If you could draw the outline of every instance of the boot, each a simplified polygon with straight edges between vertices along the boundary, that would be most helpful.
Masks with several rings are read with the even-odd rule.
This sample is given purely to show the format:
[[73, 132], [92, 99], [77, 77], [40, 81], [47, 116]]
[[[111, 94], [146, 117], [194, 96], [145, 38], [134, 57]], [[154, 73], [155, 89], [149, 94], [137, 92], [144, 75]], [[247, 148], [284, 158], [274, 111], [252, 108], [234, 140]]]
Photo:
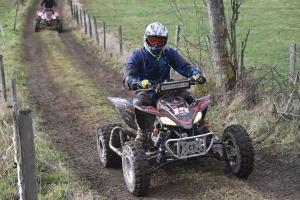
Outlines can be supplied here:
[[151, 146], [151, 144], [145, 141], [147, 141], [147, 135], [148, 135], [146, 131], [142, 131], [144, 130], [138, 128], [137, 135], [135, 139], [135, 141], [140, 143], [145, 150], [146, 152]]
[[147, 141], [147, 132], [139, 128], [138, 127], [137, 135], [135, 139], [135, 141], [138, 141], [142, 143], [142, 144], [145, 143], [146, 139]]

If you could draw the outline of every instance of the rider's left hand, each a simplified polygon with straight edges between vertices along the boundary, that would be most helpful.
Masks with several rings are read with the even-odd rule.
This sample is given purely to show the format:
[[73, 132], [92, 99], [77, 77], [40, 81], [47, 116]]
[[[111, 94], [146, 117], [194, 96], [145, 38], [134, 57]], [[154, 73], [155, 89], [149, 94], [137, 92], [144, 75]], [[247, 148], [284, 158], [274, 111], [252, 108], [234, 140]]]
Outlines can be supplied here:
[[206, 82], [206, 78], [201, 74], [195, 74], [195, 75], [191, 77], [191, 79], [199, 84], [204, 84]]

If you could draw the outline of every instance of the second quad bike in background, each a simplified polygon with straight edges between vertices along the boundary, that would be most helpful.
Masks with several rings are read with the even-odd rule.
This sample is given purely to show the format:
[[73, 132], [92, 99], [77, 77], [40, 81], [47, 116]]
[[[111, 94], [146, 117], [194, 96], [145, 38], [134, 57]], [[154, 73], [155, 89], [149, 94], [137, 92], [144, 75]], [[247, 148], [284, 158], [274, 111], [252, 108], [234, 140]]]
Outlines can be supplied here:
[[34, 27], [35, 32], [37, 32], [42, 28], [47, 28], [56, 29], [59, 33], [63, 32], [63, 28], [62, 21], [63, 20], [59, 19], [59, 10], [57, 9], [51, 9], [48, 8], [44, 9], [39, 9], [37, 12], [38, 17], [36, 20], [35, 18]]

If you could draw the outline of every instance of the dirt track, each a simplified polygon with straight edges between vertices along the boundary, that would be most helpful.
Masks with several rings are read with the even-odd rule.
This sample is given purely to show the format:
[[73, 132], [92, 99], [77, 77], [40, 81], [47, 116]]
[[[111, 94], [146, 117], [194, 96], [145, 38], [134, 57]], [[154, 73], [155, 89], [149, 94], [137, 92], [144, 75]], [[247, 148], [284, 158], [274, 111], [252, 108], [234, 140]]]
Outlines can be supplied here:
[[[69, 91], [66, 93], [64, 89], [54, 83], [53, 78], [49, 74], [49, 70], [47, 66], [45, 50], [46, 47], [41, 44], [43, 37], [40, 33], [35, 33], [33, 27], [33, 22], [36, 16], [35, 11], [38, 7], [33, 7], [27, 19], [26, 28], [24, 35], [25, 40], [24, 53], [25, 58], [30, 64], [31, 68], [28, 77], [28, 87], [31, 95], [35, 102], [38, 109], [45, 121], [45, 127], [54, 133], [57, 146], [68, 156], [67, 161], [71, 168], [77, 171], [81, 177], [90, 181], [93, 189], [110, 199], [136, 199], [128, 192], [124, 182], [121, 168], [115, 169], [106, 169], [102, 167], [98, 158], [95, 138], [96, 124], [87, 124], [81, 121], [77, 114], [84, 113], [85, 106], [77, 106], [75, 111], [73, 107], [79, 103], [72, 94], [76, 91]], [[288, 165], [282, 163], [281, 158], [270, 156], [267, 151], [260, 150], [256, 150], [256, 159], [254, 171], [247, 180], [240, 180], [231, 175], [224, 172], [224, 164], [211, 159], [199, 159], [193, 162], [176, 164], [174, 167], [169, 166], [165, 169], [158, 172], [151, 177], [151, 183], [148, 195], [142, 199], [202, 199], [201, 195], [210, 190], [216, 188], [222, 189], [223, 185], [220, 180], [229, 179], [233, 185], [231, 185], [234, 191], [240, 187], [245, 187], [260, 194], [264, 199], [300, 199], [300, 169], [299, 164]], [[55, 36], [57, 34], [59, 39], [56, 43], [62, 43], [66, 46], [66, 50], [69, 58], [77, 62], [82, 66], [82, 70], [89, 74], [90, 79], [93, 80], [99, 89], [109, 92], [111, 96], [118, 96], [122, 93], [124, 97], [132, 95], [122, 87], [122, 76], [106, 67], [102, 64], [100, 60], [88, 54], [88, 50], [84, 51], [80, 43], [76, 42], [70, 33], [74, 28], [67, 27], [64, 21], [65, 31], [60, 34], [52, 32]], [[187, 177], [192, 176], [191, 166], [195, 171], [219, 175], [221, 179], [210, 180], [205, 184], [199, 185], [198, 180], [191, 180]], [[205, 199], [221, 199], [225, 197], [212, 195]], [[113, 84], [108, 89], [107, 84], [112, 82], [112, 80], [121, 80]]]

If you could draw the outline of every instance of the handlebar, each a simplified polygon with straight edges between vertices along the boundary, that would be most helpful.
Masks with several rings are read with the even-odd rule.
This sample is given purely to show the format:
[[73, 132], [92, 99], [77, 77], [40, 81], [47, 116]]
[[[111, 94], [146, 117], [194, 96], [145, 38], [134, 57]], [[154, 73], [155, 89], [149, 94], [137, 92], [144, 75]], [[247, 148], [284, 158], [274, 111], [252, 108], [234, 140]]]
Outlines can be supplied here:
[[181, 89], [187, 89], [191, 87], [191, 85], [194, 85], [198, 83], [196, 82], [195, 82], [189, 78], [185, 80], [171, 81], [167, 82], [159, 83], [150, 82], [147, 89], [140, 89], [136, 90], [136, 92], [145, 91], [154, 91], [157, 93], [161, 93], [161, 92], [174, 90]]

